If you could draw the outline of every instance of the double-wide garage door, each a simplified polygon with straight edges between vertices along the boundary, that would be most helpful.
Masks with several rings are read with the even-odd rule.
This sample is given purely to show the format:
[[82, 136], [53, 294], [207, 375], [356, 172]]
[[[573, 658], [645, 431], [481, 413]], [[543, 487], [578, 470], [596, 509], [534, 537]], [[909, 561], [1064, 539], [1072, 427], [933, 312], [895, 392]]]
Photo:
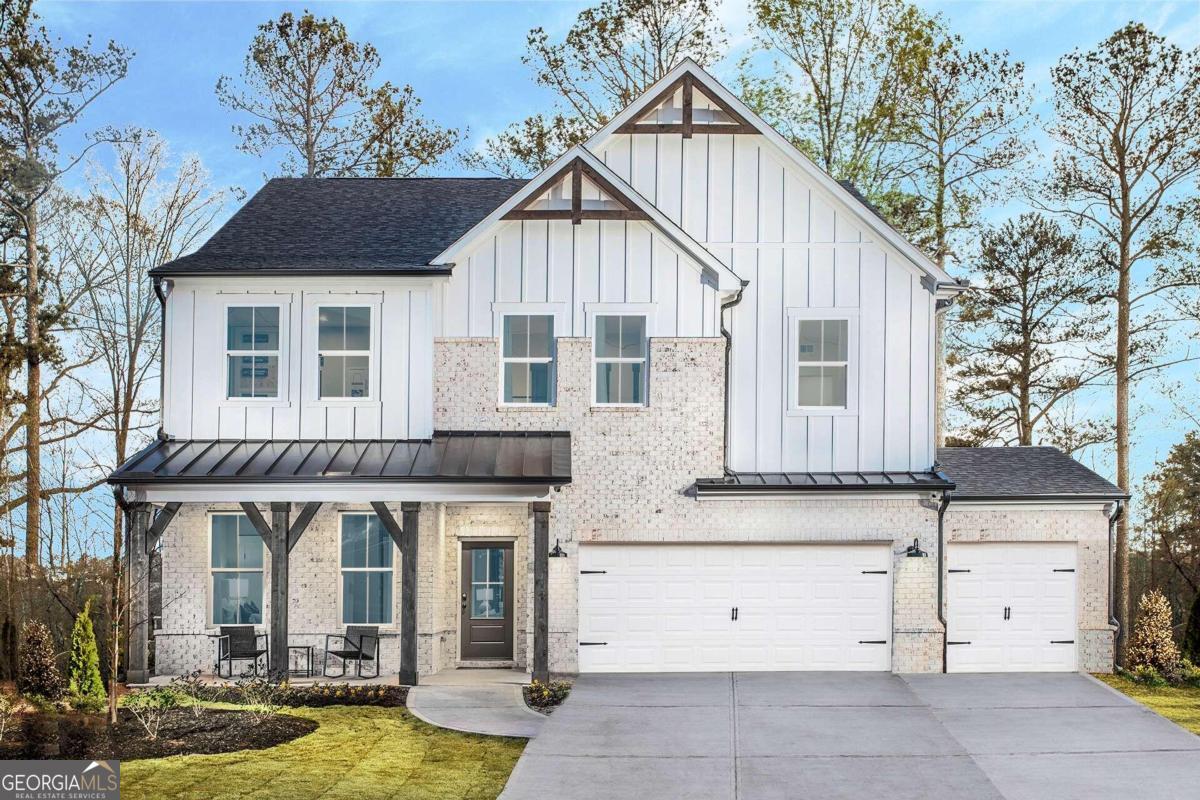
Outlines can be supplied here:
[[1012, 671], [1075, 671], [1077, 663], [1076, 569], [1076, 544], [1070, 543], [957, 543], [947, 547], [947, 670], [953, 672]]
[[890, 545], [740, 544], [736, 545], [660, 544], [630, 545], [586, 544], [580, 547], [579, 605], [580, 671], [883, 670], [890, 669], [892, 559]]

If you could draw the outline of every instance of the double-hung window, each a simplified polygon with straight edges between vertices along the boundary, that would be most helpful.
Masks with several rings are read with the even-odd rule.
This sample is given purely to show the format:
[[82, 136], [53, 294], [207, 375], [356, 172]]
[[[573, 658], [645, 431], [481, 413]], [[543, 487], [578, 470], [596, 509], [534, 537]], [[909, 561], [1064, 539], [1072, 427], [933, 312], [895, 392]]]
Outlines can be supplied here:
[[371, 308], [364, 306], [321, 306], [319, 310], [318, 345], [319, 376], [318, 381], [320, 399], [365, 399], [370, 397], [371, 347]]
[[507, 314], [503, 318], [502, 357], [502, 401], [507, 404], [551, 404], [554, 381], [554, 316], [548, 315]]
[[647, 318], [643, 315], [598, 315], [595, 319], [594, 342], [595, 366], [595, 404], [600, 405], [645, 405], [647, 374]]
[[848, 364], [850, 322], [845, 319], [835, 320], [799, 319], [796, 327], [795, 406], [799, 408], [848, 408]]
[[263, 398], [277, 398], [279, 394], [280, 347], [280, 306], [228, 306], [226, 322], [227, 398], [232, 399]]
[[228, 513], [211, 515], [211, 554], [210, 567], [212, 587], [212, 625], [262, 624], [263, 620], [263, 576], [264, 548], [262, 539], [245, 514]]
[[342, 624], [369, 624], [386, 625], [392, 622], [393, 551], [394, 542], [375, 514], [341, 514]]

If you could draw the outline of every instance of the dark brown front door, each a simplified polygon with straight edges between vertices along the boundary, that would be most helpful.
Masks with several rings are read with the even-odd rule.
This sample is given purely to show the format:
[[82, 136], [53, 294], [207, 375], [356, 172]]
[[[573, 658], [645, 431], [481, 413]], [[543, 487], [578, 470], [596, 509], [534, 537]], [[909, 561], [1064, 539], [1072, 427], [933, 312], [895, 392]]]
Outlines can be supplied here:
[[461, 659], [511, 659], [513, 655], [513, 543], [464, 542], [462, 546]]

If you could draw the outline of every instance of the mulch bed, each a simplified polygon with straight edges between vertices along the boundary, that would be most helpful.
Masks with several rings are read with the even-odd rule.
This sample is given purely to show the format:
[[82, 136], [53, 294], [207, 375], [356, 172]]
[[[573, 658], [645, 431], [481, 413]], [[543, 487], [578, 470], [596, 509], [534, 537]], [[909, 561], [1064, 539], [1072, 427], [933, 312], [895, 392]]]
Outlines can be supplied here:
[[131, 760], [190, 754], [213, 754], [244, 750], [265, 749], [294, 740], [315, 730], [318, 726], [316, 722], [282, 713], [271, 716], [255, 716], [244, 711], [228, 710], [207, 710], [197, 717], [189, 708], [167, 711], [157, 739], [149, 739], [140, 723], [127, 711], [122, 710], [120, 721], [113, 730], [108, 727], [103, 716], [74, 714], [50, 715], [30, 715], [0, 743], [0, 758], [55, 758]]

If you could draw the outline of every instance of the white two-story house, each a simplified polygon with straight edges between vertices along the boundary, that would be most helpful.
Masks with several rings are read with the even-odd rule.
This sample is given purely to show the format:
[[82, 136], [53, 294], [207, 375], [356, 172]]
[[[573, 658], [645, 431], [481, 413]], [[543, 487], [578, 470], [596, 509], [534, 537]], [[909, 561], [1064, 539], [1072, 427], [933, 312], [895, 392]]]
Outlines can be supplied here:
[[[135, 681], [154, 673], [211, 672], [229, 628], [256, 633], [275, 672], [349, 646], [335, 637], [352, 629], [375, 669], [411, 684], [438, 670], [483, 665], [525, 667], [535, 673], [720, 670], [876, 670], [901, 672], [1111, 669], [1115, 628], [1110, 607], [1111, 529], [1125, 496], [1111, 484], [1053, 448], [935, 449], [934, 336], [937, 315], [965, 288], [888, 226], [850, 189], [832, 180], [698, 66], [685, 61], [597, 133], [532, 179], [272, 179], [198, 251], [152, 271], [164, 312], [163, 416], [160, 438], [111, 475], [130, 520], [130, 570], [135, 602], [128, 675]], [[145, 596], [147, 553], [161, 547], [162, 608], [152, 618]]]

